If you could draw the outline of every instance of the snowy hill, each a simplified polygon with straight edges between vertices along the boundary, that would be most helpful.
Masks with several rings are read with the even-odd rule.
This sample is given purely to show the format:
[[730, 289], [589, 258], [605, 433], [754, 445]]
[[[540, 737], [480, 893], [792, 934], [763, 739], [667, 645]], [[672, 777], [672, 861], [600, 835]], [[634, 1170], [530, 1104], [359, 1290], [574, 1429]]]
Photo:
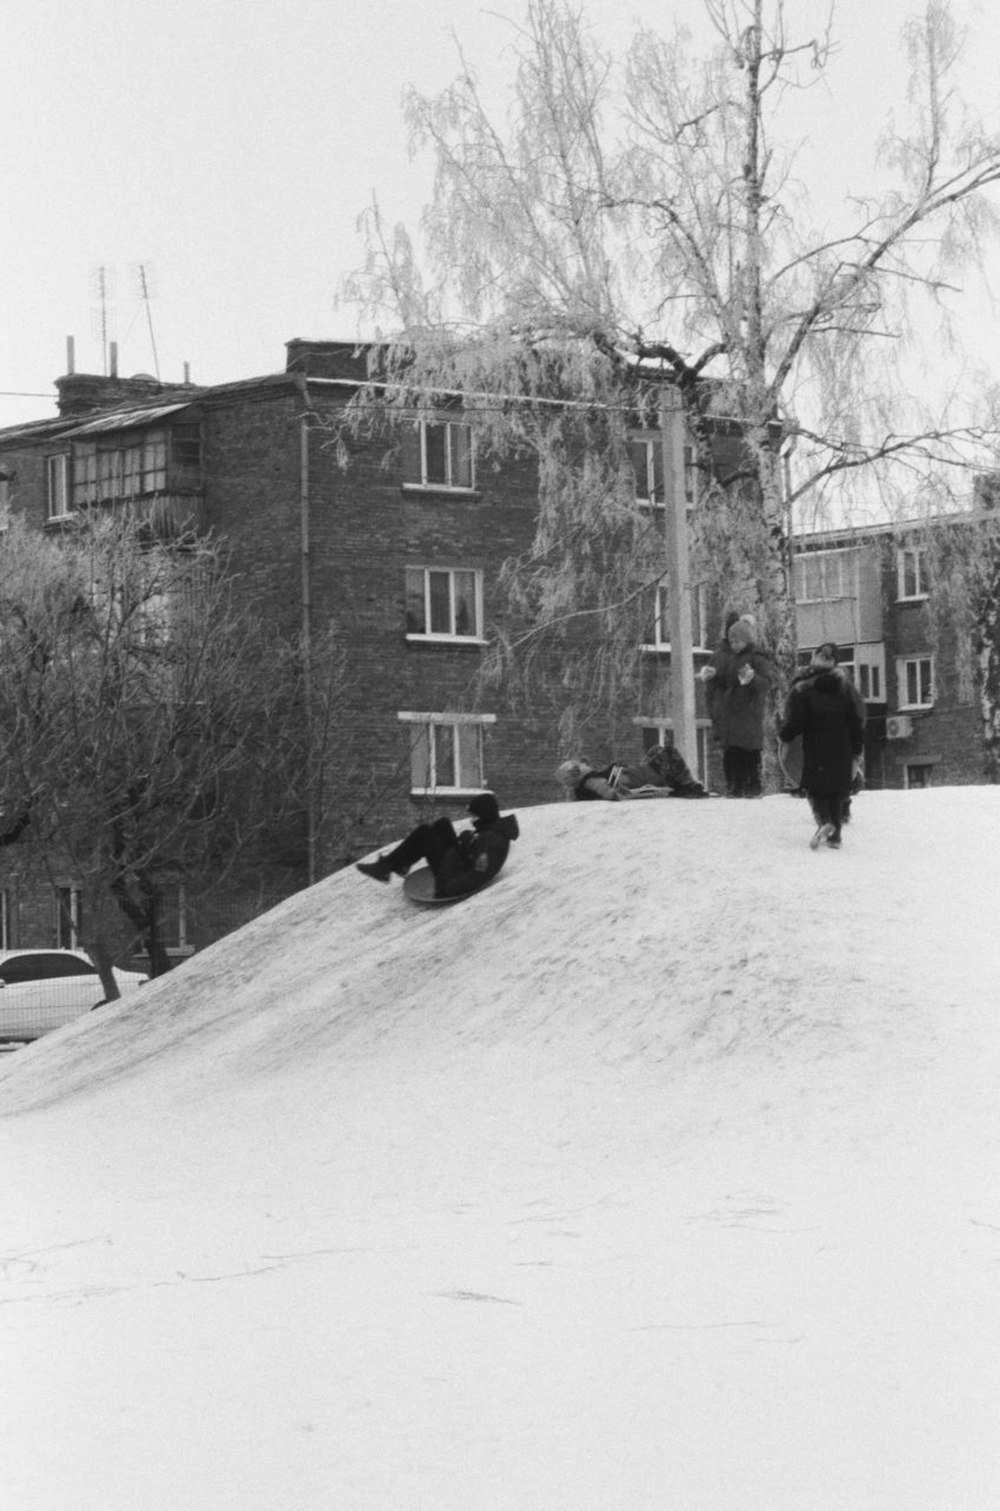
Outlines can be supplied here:
[[300, 895], [140, 993], [0, 1061], [0, 1162], [5, 1218], [0, 1263], [0, 1479], [15, 1511], [483, 1511], [991, 1511], [999, 1504], [1000, 1008], [1000, 789], [863, 793], [841, 852], [810, 852], [808, 810], [798, 801], [557, 805], [519, 812], [522, 835], [497, 886], [452, 909], [423, 910], [350, 870]]

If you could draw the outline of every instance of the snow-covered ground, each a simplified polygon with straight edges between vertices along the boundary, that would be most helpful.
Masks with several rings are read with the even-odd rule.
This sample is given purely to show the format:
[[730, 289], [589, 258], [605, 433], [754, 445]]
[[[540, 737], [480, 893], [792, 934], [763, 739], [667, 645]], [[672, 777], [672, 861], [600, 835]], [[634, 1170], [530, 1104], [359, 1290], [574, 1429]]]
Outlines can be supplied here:
[[808, 810], [798, 801], [554, 805], [520, 812], [522, 836], [497, 886], [452, 909], [421, 910], [351, 870], [324, 881], [139, 993], [0, 1063], [0, 1500], [11, 1511], [995, 1511], [1000, 1504], [1000, 869], [1000, 788], [862, 794], [842, 852], [810, 852]]

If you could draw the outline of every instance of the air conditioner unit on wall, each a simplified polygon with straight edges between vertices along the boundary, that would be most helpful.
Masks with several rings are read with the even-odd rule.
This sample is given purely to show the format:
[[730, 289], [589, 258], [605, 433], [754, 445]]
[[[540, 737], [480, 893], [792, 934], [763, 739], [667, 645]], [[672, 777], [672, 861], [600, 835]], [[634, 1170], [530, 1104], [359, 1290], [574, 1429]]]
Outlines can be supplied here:
[[886, 718], [886, 739], [891, 740], [909, 739], [913, 734], [913, 722], [911, 717], [906, 715], [897, 715]]

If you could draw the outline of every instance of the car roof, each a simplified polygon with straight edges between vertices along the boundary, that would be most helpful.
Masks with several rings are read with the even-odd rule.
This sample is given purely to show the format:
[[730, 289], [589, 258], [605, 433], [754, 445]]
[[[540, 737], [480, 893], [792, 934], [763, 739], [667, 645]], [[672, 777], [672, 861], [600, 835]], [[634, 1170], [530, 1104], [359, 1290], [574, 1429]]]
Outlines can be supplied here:
[[89, 961], [90, 957], [84, 951], [62, 947], [52, 946], [35, 946], [0, 950], [0, 961], [20, 956], [39, 954], [54, 954], [71, 956]]

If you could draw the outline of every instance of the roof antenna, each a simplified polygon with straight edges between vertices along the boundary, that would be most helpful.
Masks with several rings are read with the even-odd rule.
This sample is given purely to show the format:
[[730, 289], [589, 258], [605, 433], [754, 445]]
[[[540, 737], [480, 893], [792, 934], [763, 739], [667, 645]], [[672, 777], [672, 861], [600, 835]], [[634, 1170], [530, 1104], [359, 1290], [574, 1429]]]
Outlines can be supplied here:
[[150, 288], [151, 276], [147, 274], [147, 268], [145, 264], [139, 263], [137, 271], [141, 297], [145, 306], [153, 358], [154, 370], [157, 381], [160, 381], [160, 374], [156, 344], [153, 326], [150, 298]]
[[94, 329], [101, 343], [104, 376], [108, 376], [109, 339], [114, 336], [114, 305], [115, 273], [113, 267], [99, 266], [91, 275], [93, 296], [96, 302], [96, 308], [92, 311]]

